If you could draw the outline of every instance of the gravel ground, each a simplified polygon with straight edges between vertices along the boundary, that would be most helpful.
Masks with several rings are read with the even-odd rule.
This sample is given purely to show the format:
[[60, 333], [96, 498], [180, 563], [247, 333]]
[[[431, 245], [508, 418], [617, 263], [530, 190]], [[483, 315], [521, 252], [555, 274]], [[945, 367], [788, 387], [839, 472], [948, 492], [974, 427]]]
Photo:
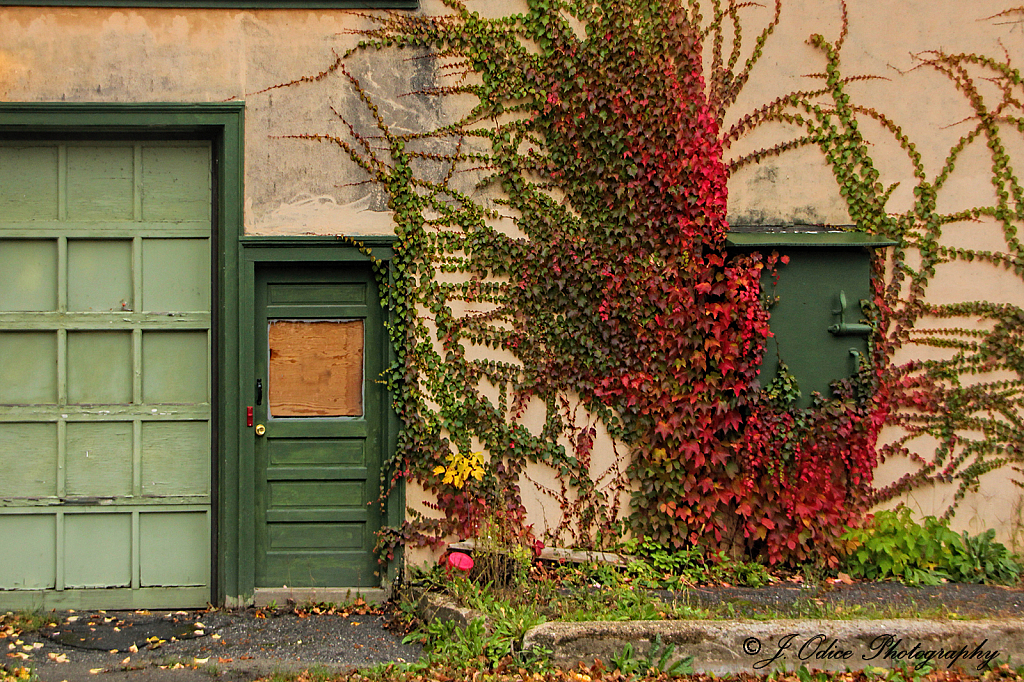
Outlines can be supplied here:
[[[123, 680], [172, 680], [187, 682], [212, 679], [249, 680], [277, 673], [294, 672], [317, 666], [334, 672], [392, 661], [414, 661], [420, 657], [421, 647], [402, 644], [402, 636], [386, 629], [386, 615], [363, 607], [341, 612], [262, 612], [254, 610], [95, 612], [56, 612], [51, 626], [38, 633], [0, 640], [0, 647], [8, 650], [7, 665], [32, 666], [42, 682], [119, 682]], [[9, 654], [25, 654], [27, 658], [13, 657]]]

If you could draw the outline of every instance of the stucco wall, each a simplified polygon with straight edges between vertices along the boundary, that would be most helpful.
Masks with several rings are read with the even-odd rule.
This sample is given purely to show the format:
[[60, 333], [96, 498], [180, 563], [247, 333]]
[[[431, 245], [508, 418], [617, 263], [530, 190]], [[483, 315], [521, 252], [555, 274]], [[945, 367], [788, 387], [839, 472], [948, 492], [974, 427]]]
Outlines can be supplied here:
[[[387, 234], [393, 231], [380, 193], [365, 185], [350, 185], [364, 179], [334, 146], [286, 138], [304, 133], [342, 133], [343, 127], [331, 109], [362, 115], [351, 90], [339, 75], [318, 84], [266, 90], [298, 78], [319, 74], [358, 41], [349, 31], [369, 24], [353, 11], [264, 11], [6, 7], [0, 10], [0, 97], [7, 101], [186, 102], [246, 101], [245, 229], [247, 234]], [[420, 96], [396, 97], [422, 88], [432, 82], [432, 62], [403, 54], [376, 54], [352, 60], [352, 69], [379, 96], [386, 116], [411, 129], [422, 129], [436, 113], [437, 104]]]
[[[275, 88], [294, 79], [319, 74], [358, 40], [350, 31], [368, 25], [357, 13], [339, 10], [269, 10], [263, 11], [5, 7], [0, 10], [0, 97], [6, 101], [203, 102], [243, 99], [246, 103], [245, 231], [249, 234], [388, 234], [392, 229], [382, 192], [362, 183], [363, 177], [336, 146], [288, 138], [305, 133], [344, 134], [344, 126], [331, 108], [365, 125], [365, 113], [345, 79], [336, 73], [318, 82]], [[851, 2], [843, 65], [844, 74], [880, 76], [848, 86], [856, 101], [883, 112], [917, 142], [929, 175], [936, 173], [965, 127], [960, 123], [971, 111], [947, 78], [929, 69], [919, 69], [914, 55], [929, 50], [1024, 55], [1024, 25], [1019, 17], [989, 18], [1008, 7], [1002, 0], [859, 0]], [[834, 178], [816, 149], [806, 148], [738, 170], [730, 181], [730, 219], [734, 224], [850, 223]], [[806, 40], [813, 32], [835, 41], [842, 23], [837, 0], [784, 0], [782, 19], [725, 124], [787, 92], [812, 89], [819, 81], [806, 75], [821, 72], [824, 59]], [[365, 53], [350, 61], [350, 68], [381, 106], [383, 115], [399, 129], [419, 130], [452, 116], [451, 106], [414, 93], [434, 82], [434, 62], [412, 53]], [[994, 525], [1006, 541], [1020, 531], [1020, 493], [1004, 474], [992, 473], [981, 490], [967, 498], [956, 524], [976, 530]], [[945, 266], [928, 295], [938, 301], [989, 299], [1024, 304], [1021, 279], [993, 269]], [[964, 155], [941, 201], [951, 211], [991, 201], [990, 162], [981, 146]], [[904, 211], [913, 203], [911, 169], [899, 147], [870, 125], [863, 126], [884, 184], [901, 181], [888, 204], [892, 211]], [[1003, 249], [1003, 236], [986, 224], [964, 223], [947, 228], [944, 244]], [[794, 132], [781, 126], [768, 126], [733, 145], [727, 154], [732, 157], [788, 139]], [[950, 493], [939, 488], [913, 492], [907, 500], [924, 514], [941, 512]], [[531, 516], [540, 529], [559, 514], [542, 492], [527, 493]], [[771, 17], [770, 7], [747, 10], [748, 36]], [[907, 462], [887, 462], [878, 476], [885, 483], [911, 468]], [[484, 14], [496, 15], [514, 6], [502, 0], [479, 1]], [[614, 458], [606, 438], [594, 470], [602, 470]], [[1024, 141], [1017, 137], [1008, 151], [1024, 160]], [[905, 357], [923, 357], [932, 350], [909, 346]], [[423, 0], [423, 12], [442, 11], [437, 0]], [[539, 488], [552, 483], [538, 473]]]

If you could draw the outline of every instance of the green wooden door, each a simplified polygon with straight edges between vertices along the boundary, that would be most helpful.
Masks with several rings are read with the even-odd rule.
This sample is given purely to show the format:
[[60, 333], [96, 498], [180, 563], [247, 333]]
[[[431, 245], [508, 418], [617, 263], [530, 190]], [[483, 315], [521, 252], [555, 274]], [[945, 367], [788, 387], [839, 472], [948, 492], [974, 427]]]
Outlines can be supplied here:
[[298, 266], [263, 266], [256, 272], [255, 375], [258, 381], [254, 436], [256, 444], [256, 587], [358, 587], [379, 585], [373, 548], [381, 521], [379, 495], [384, 389], [379, 380], [383, 362], [384, 332], [376, 282], [368, 263], [325, 264], [309, 263]]
[[210, 599], [211, 505], [211, 153], [209, 143], [41, 141], [0, 144], [0, 472], [0, 548], [0, 608], [78, 607], [97, 608], [202, 606]]

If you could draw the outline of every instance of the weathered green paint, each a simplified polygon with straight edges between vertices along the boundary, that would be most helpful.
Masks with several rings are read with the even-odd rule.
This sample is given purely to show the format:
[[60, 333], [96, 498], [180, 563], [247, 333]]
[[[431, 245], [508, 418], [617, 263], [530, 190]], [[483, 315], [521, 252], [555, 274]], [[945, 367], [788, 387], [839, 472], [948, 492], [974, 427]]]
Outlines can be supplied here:
[[268, 305], [293, 305], [306, 307], [310, 306], [350, 304], [366, 305], [367, 285], [363, 283], [342, 283], [331, 285], [307, 284], [297, 283], [295, 284], [275, 284], [270, 286], [267, 293]]
[[66, 187], [67, 197], [66, 211], [68, 219], [73, 221], [106, 220], [132, 220], [134, 216], [134, 149], [132, 145], [112, 146], [87, 145], [67, 147]]
[[[136, 405], [66, 405], [61, 408], [61, 415], [68, 414], [60, 423], [65, 423], [69, 421], [79, 422], [125, 420], [132, 420], [140, 416], [140, 407]], [[149, 411], [145, 416], [147, 422], [174, 420], [205, 420], [210, 418], [210, 410], [207, 404], [185, 405], [162, 404], [156, 405], [142, 406], [142, 411]], [[0, 405], [0, 421], [17, 422], [31, 422], [52, 420], [53, 411], [45, 406], [23, 405]]]
[[0, 423], [0, 442], [5, 444], [0, 450], [0, 472], [21, 472], [17, 477], [6, 473], [0, 477], [0, 499], [18, 497], [55, 497], [57, 493], [57, 429], [54, 423]]
[[7, 220], [58, 220], [58, 148], [51, 146], [35, 146], [13, 145], [0, 148], [0, 174], [5, 179], [0, 185], [0, 214]]
[[211, 190], [210, 155], [206, 146], [169, 146], [147, 145], [142, 148], [141, 196], [142, 220], [176, 222], [180, 220], [206, 221], [210, 219], [212, 205], [209, 199]]
[[[206, 512], [139, 513], [140, 535], [140, 578], [142, 587], [179, 586], [204, 586], [209, 584], [211, 563], [209, 538], [210, 532], [210, 515]], [[168, 538], [178, 539], [171, 543]]]
[[41, 329], [54, 330], [94, 330], [99, 327], [108, 330], [131, 330], [139, 328], [154, 329], [206, 329], [210, 327], [212, 318], [210, 312], [140, 313], [127, 312], [115, 313], [73, 313], [55, 312], [33, 313], [12, 312], [0, 314], [0, 326], [29, 330]]
[[55, 311], [57, 307], [57, 243], [52, 240], [17, 240], [0, 242], [0, 312], [17, 311]]
[[141, 424], [141, 486], [143, 495], [172, 497], [187, 495], [203, 496], [210, 494], [209, 424], [204, 421], [149, 421]]
[[[132, 571], [131, 550], [131, 515], [123, 513], [64, 514], [64, 588], [93, 588], [130, 587]], [[97, 548], [103, 548], [103, 552], [96, 552]]]
[[346, 550], [362, 550], [363, 540], [361, 529], [352, 525], [324, 523], [312, 524], [294, 523], [287, 526], [276, 526], [270, 529], [269, 546], [271, 550], [316, 550], [325, 546]]
[[67, 333], [67, 380], [68, 402], [75, 404], [129, 404], [133, 401], [132, 378], [132, 334], [126, 331], [118, 332], [72, 331]]
[[[0, 547], [17, 548], [17, 551], [5, 551], [3, 560], [0, 564], [0, 585], [23, 589], [49, 589], [54, 587], [56, 582], [56, 573], [53, 555], [57, 540], [57, 522], [59, 517], [52, 515], [13, 515], [0, 517]], [[8, 604], [5, 593], [4, 604]]]
[[50, 332], [0, 331], [0, 355], [4, 360], [0, 365], [0, 403], [24, 403], [56, 404], [57, 400], [57, 334]]
[[[303, 586], [353, 587], [379, 585], [374, 551], [375, 533], [381, 524], [380, 506], [373, 503], [378, 497], [385, 395], [377, 380], [383, 368], [383, 319], [376, 292], [376, 281], [368, 263], [312, 264], [304, 266], [262, 266], [255, 274], [254, 368], [264, 387], [264, 401], [255, 407], [257, 421], [266, 425], [266, 434], [256, 440], [256, 587]], [[359, 417], [308, 417], [274, 418], [269, 415], [268, 324], [274, 319], [363, 320], [363, 415]], [[342, 456], [331, 461], [323, 456], [332, 443]], [[325, 527], [318, 543], [310, 544], [317, 525]], [[337, 537], [347, 538], [344, 547], [335, 543]]]
[[360, 465], [364, 460], [364, 439], [336, 439], [320, 438], [298, 439], [277, 438], [267, 444], [269, 462], [272, 466], [281, 467], [300, 465], [330, 466], [335, 465]]
[[[367, 259], [357, 248], [335, 237], [243, 237], [239, 272], [240, 300], [250, 302], [256, 299], [256, 270], [264, 264], [293, 264], [308, 268], [330, 264], [366, 263]], [[355, 448], [348, 439], [361, 440], [360, 433], [344, 433], [331, 427], [327, 429], [307, 428], [300, 438], [282, 438], [280, 442], [290, 442], [289, 455], [282, 455], [280, 449], [269, 448], [277, 461], [275, 474], [282, 480], [302, 479], [295, 471], [303, 458], [324, 467], [352, 466], [353, 448], [360, 458], [362, 447]], [[240, 435], [239, 517], [252, 519], [257, 507], [256, 486], [255, 435], [240, 421], [236, 432]], [[275, 510], [272, 517], [277, 522], [295, 524], [291, 542], [301, 542], [300, 525], [313, 520], [319, 525], [324, 524], [325, 532], [336, 533], [334, 524], [355, 520], [362, 510], [333, 510], [322, 513], [308, 508], [295, 510]], [[256, 523], [239, 526], [238, 583], [242, 602], [256, 588]], [[248, 359], [240, 366], [240, 395], [244, 396], [240, 412], [248, 405], [254, 405], [255, 391], [254, 351], [255, 334], [245, 334], [240, 337], [240, 357]], [[387, 404], [382, 410], [384, 417], [380, 452], [382, 457], [394, 450], [398, 426], [397, 417]], [[404, 513], [404, 488], [400, 485], [389, 495], [380, 522], [400, 523]], [[395, 238], [386, 237], [361, 238], [361, 242], [386, 269]], [[240, 310], [240, 329], [255, 329], [256, 319], [254, 306], [243, 306]], [[390, 344], [381, 344], [381, 366], [386, 366], [393, 359]], [[319, 554], [314, 564], [339, 564], [340, 558]], [[316, 566], [307, 565], [307, 576], [314, 580], [321, 575]], [[389, 578], [394, 579], [395, 563], [388, 566]], [[295, 448], [296, 442], [308, 442], [306, 447]], [[336, 444], [334, 454], [326, 454], [332, 447]], [[382, 578], [374, 577], [374, 585]]]
[[67, 311], [112, 311], [133, 309], [132, 290], [132, 243], [127, 240], [108, 241], [76, 240], [68, 239], [68, 296]]
[[5, 235], [12, 238], [65, 237], [69, 239], [91, 238], [95, 237], [129, 239], [135, 237], [174, 238], [195, 237], [201, 238], [209, 236], [209, 222], [181, 221], [172, 223], [164, 222], [142, 221], [133, 222], [130, 229], [125, 227], [124, 223], [70, 223], [46, 220], [48, 221], [11, 221], [5, 223]]
[[208, 342], [207, 333], [203, 331], [144, 331], [142, 335], [142, 357], [143, 401], [147, 403], [208, 403], [209, 399], [206, 353]]
[[[159, 203], [155, 191], [148, 206], [143, 195], [132, 197], [132, 217], [138, 221], [145, 212], [150, 219], [137, 230], [107, 223], [89, 223], [91, 217], [106, 210], [119, 216], [128, 216], [125, 193], [109, 189], [125, 187], [124, 154], [107, 148], [91, 152], [80, 142], [58, 148], [55, 158], [34, 145], [30, 155], [45, 175], [56, 166], [56, 197], [30, 183], [4, 182], [0, 202], [17, 203], [20, 209], [3, 212], [13, 221], [3, 224], [1, 243], [35, 246], [40, 268], [25, 267], [47, 283], [29, 305], [10, 305], [6, 297], [0, 305], [0, 331], [6, 340], [28, 333], [53, 338], [57, 392], [60, 398], [92, 399], [82, 394], [88, 374], [85, 364], [90, 356], [102, 361], [104, 340], [91, 341], [103, 323], [125, 315], [122, 309], [134, 306], [141, 297], [142, 250], [140, 240], [145, 237], [202, 237], [201, 243], [209, 245], [210, 227], [197, 226], [192, 219], [178, 224], [153, 222], [171, 218], [168, 207], [183, 206], [194, 219], [197, 214], [195, 201], [191, 207], [178, 196]], [[72, 507], [46, 495], [17, 504], [9, 498], [0, 502], [0, 536], [34, 534], [31, 542], [19, 541], [19, 546], [34, 545], [43, 563], [57, 564], [51, 578], [38, 565], [19, 568], [6, 561], [4, 569], [16, 573], [29, 571], [44, 576], [42, 587], [56, 588], [58, 592], [22, 591], [0, 592], [0, 603], [16, 608], [52, 605], [87, 607], [91, 604], [108, 608], [161, 605], [171, 607], [203, 604], [210, 599], [210, 544], [196, 538], [209, 537], [211, 522], [209, 495], [186, 494], [173, 496], [173, 501], [200, 504], [199, 509], [174, 504], [153, 509], [153, 500], [121, 499], [97, 512], [96, 507], [81, 507], [78, 514], [71, 514]], [[153, 124], [170, 133], [189, 132], [214, 141], [214, 151], [220, 162], [216, 196], [221, 234], [232, 238], [219, 240], [218, 262], [227, 261], [226, 279], [216, 282], [218, 289], [233, 291], [234, 257], [237, 236], [240, 232], [241, 178], [241, 105], [0, 105], [0, 131], [20, 133], [71, 130], [106, 134], [148, 130]], [[44, 420], [45, 405], [34, 403], [0, 407], [0, 426], [49, 429], [49, 438], [11, 437], [11, 441], [46, 442], [44, 460], [54, 460], [52, 442], [56, 440], [58, 479], [55, 486], [44, 481], [40, 492], [51, 493], [56, 486], [60, 495], [64, 468], [68, 469], [68, 487], [88, 490], [95, 485], [95, 470], [81, 476], [75, 474], [75, 454], [89, 439], [88, 427], [104, 428], [129, 413], [127, 438], [132, 459], [129, 469], [141, 469], [144, 415], [138, 413], [141, 402], [134, 405], [115, 404], [111, 410], [95, 409], [106, 405], [67, 405], [60, 412], [69, 416], [55, 425]], [[78, 576], [66, 565], [74, 556], [74, 538], [90, 536], [81, 519], [100, 517], [119, 528], [118, 533], [95, 531], [94, 536], [123, 538], [127, 527], [128, 564], [132, 569], [132, 584], [140, 589], [72, 590], [76, 581], [89, 584], [123, 582], [125, 570], [95, 565], [96, 576]], [[104, 260], [96, 254], [114, 242], [96, 242], [96, 238], [122, 237], [130, 252], [127, 262], [136, 264], [129, 277], [128, 301], [118, 298], [116, 311], [100, 314], [86, 312], [88, 308], [96, 309], [97, 303], [77, 298], [76, 277], [80, 289], [90, 277], [89, 264]], [[205, 433], [205, 474], [201, 485], [210, 488], [209, 451], [210, 385], [208, 361], [204, 365], [203, 405], [192, 406], [169, 405], [152, 418], [164, 426], [176, 418], [197, 419]], [[152, 544], [161, 536], [163, 545], [173, 536], [188, 537], [190, 545], [201, 545], [197, 551], [186, 551], [177, 568], [178, 575], [158, 575], [174, 567], [175, 557], [161, 554]], [[123, 477], [123, 452], [109, 451], [106, 463], [119, 481], [113, 487], [141, 492], [142, 483], [137, 471]], [[153, 159], [175, 157], [171, 166], [199, 150], [209, 159], [209, 146], [175, 142], [149, 155]], [[120, 322], [118, 328], [133, 329], [130, 362], [139, 370], [143, 352], [141, 328], [146, 322], [136, 313], [126, 313], [136, 319]], [[209, 351], [210, 312], [186, 315], [186, 327], [198, 328], [204, 359]], [[119, 282], [105, 281], [88, 293], [109, 309], [114, 293], [124, 293], [124, 276]], [[32, 320], [29, 329], [52, 329], [56, 332], [14, 332], [23, 313], [42, 308], [54, 311]], [[201, 587], [150, 589], [142, 584], [140, 563], [148, 566], [149, 584], [196, 585]], [[123, 398], [124, 385], [120, 377], [110, 386], [95, 389], [108, 398]], [[175, 328], [180, 319], [156, 315], [148, 316], [161, 328]], [[188, 286], [169, 294], [175, 297], [202, 297], [205, 293]], [[209, 168], [207, 164], [205, 197], [200, 200], [207, 216], [210, 212]], [[211, 263], [208, 257], [199, 267], [207, 290]], [[90, 175], [87, 169], [100, 167], [99, 157], [107, 159], [107, 172]], [[111, 268], [118, 274], [123, 272], [121, 254], [115, 254]], [[109, 520], [109, 512], [136, 509], [115, 522]], [[159, 247], [146, 255], [150, 261], [176, 257], [157, 253]], [[137, 402], [142, 391], [141, 383], [133, 376], [132, 390]], [[232, 316], [237, 304], [231, 296], [222, 314]], [[153, 182], [168, 181], [169, 173], [150, 172]], [[110, 343], [119, 355], [124, 355], [124, 341]], [[133, 172], [132, 185], [145, 188], [137, 179], [145, 173]], [[85, 309], [79, 315], [61, 312], [75, 306]], [[18, 579], [9, 574], [2, 574], [0, 585]], [[150, 536], [148, 550], [139, 546], [147, 532]], [[133, 160], [147, 157], [134, 145]], [[24, 272], [10, 274], [10, 279], [24, 279]], [[80, 221], [69, 230], [67, 220]], [[18, 155], [0, 155], [1, 162]], [[102, 545], [116, 545], [123, 540], [112, 540]], [[231, 441], [235, 435], [229, 431], [224, 440]], [[38, 383], [29, 385], [32, 390], [40, 391]], [[32, 196], [25, 207], [22, 197]], [[43, 381], [44, 392], [53, 392]], [[194, 480], [183, 487], [195, 488]], [[58, 306], [53, 305], [55, 287]], [[32, 551], [19, 553], [31, 558]], [[196, 438], [185, 439], [194, 446]], [[11, 255], [20, 262], [28, 260]], [[224, 336], [230, 346], [230, 334]]]
[[[142, 311], [205, 311], [210, 299], [210, 261], [211, 251], [209, 239], [143, 239], [142, 244]], [[181, 268], [182, 263], [189, 264], [188, 268]]]
[[163, 604], [162, 608], [173, 609], [193, 608], [195, 604], [200, 603], [209, 592], [209, 587], [198, 587], [95, 589], [71, 589], [60, 591], [24, 590], [4, 593], [4, 602], [9, 610], [38, 611], [76, 609], [80, 610], [115, 609], [126, 610], [152, 608], [151, 604]]
[[126, 497], [132, 494], [133, 427], [131, 422], [100, 422], [68, 422], [66, 428], [66, 494], [68, 498], [83, 497], [95, 497], [114, 498]]
[[770, 309], [773, 338], [768, 340], [761, 371], [762, 386], [776, 375], [780, 359], [787, 365], [799, 384], [801, 396], [797, 403], [802, 408], [810, 405], [813, 391], [831, 398], [830, 383], [851, 375], [857, 370], [857, 359], [851, 350], [863, 357], [867, 351], [867, 338], [854, 336], [833, 336], [827, 329], [838, 321], [839, 295], [844, 291], [848, 303], [847, 322], [860, 322], [863, 317], [859, 302], [871, 299], [870, 276], [870, 252], [863, 248], [779, 248], [778, 253], [789, 256], [789, 263], [778, 265], [778, 285], [773, 285], [767, 277], [764, 283], [767, 296], [777, 296], [777, 300]]

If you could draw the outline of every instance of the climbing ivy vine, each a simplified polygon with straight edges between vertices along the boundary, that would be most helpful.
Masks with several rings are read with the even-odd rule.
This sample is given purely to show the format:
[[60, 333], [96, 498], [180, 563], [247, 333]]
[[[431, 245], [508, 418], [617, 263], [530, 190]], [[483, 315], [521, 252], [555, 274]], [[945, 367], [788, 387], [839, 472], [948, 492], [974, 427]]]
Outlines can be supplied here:
[[[1021, 74], [1010, 62], [976, 54], [933, 52], [917, 56], [920, 68], [942, 73], [970, 105], [971, 116], [957, 123], [966, 130], [949, 151], [939, 172], [930, 177], [916, 145], [896, 122], [875, 109], [856, 105], [847, 90], [850, 83], [866, 77], [842, 78], [841, 48], [847, 31], [845, 5], [843, 31], [834, 44], [815, 34], [808, 41], [820, 51], [825, 64], [823, 88], [786, 95], [742, 119], [726, 133], [727, 140], [735, 140], [755, 127], [772, 121], [801, 126], [804, 136], [732, 161], [731, 170], [802, 145], [816, 145], [824, 154], [858, 229], [896, 240], [887, 260], [876, 262], [875, 333], [876, 401], [884, 407], [885, 424], [899, 428], [901, 435], [878, 448], [880, 458], [907, 457], [918, 464], [917, 470], [872, 493], [872, 502], [887, 500], [920, 486], [935, 483], [956, 483], [954, 502], [945, 513], [948, 518], [967, 492], [978, 487], [981, 475], [1005, 467], [1021, 473], [1024, 370], [1021, 351], [1023, 311], [1017, 304], [968, 301], [938, 305], [928, 301], [929, 287], [939, 282], [938, 267], [959, 261], [1005, 269], [1019, 280], [1024, 276], [1024, 253], [1016, 233], [1024, 218], [1024, 195], [1003, 139], [1024, 133]], [[994, 202], [948, 213], [939, 210], [939, 199], [965, 150], [978, 143], [987, 146]], [[884, 188], [858, 125], [878, 125], [905, 152], [915, 200], [912, 210], [892, 213], [887, 206], [898, 183]], [[1006, 248], [995, 251], [946, 246], [943, 232], [995, 225], [1002, 234]], [[897, 363], [898, 351], [912, 346], [944, 349], [946, 358]], [[987, 19], [996, 19], [1023, 14], [1018, 7]], [[994, 98], [983, 96], [982, 83], [993, 86]], [[929, 455], [926, 437], [938, 445]]]
[[[528, 532], [519, 487], [537, 464], [552, 468], [561, 483], [549, 493], [561, 503], [563, 518], [549, 530], [576, 544], [597, 545], [628, 528], [673, 546], [705, 545], [775, 562], [837, 560], [844, 527], [857, 524], [871, 504], [932, 480], [959, 480], [961, 494], [992, 468], [1021, 463], [1022, 314], [1019, 306], [983, 303], [929, 305], [925, 293], [939, 263], [976, 260], [1024, 275], [1024, 257], [1015, 230], [1024, 218], [1024, 199], [1000, 135], [1023, 130], [1020, 74], [1007, 63], [971, 54], [924, 56], [920, 66], [944, 73], [971, 104], [975, 115], [938, 176], [929, 179], [914, 144], [881, 112], [855, 104], [847, 90], [862, 77], [843, 77], [841, 55], [847, 22], [834, 42], [812, 35], [823, 65], [820, 87], [785, 95], [725, 127], [726, 118], [780, 20], [783, 0], [750, 39], [742, 19], [753, 3], [712, 0], [525, 0], [523, 13], [486, 19], [458, 0], [447, 0], [444, 15], [373, 14], [361, 44], [322, 73], [287, 85], [338, 77], [357, 95], [374, 122], [370, 131], [343, 117], [347, 136], [302, 135], [338, 146], [386, 191], [398, 238], [384, 296], [398, 359], [386, 377], [404, 427], [391, 472], [418, 481], [437, 499], [429, 505], [444, 514], [418, 515], [385, 535], [384, 546], [470, 535], [496, 509]], [[818, 147], [831, 169], [857, 228], [899, 243], [876, 267], [872, 354], [859, 373], [804, 411], [788, 404], [785, 374], [757, 387], [770, 316], [762, 286], [780, 265], [775, 254], [735, 255], [724, 247], [729, 172], [802, 146]], [[397, 132], [347, 64], [353, 52], [405, 48], [434, 61], [439, 83], [418, 93], [447, 100], [462, 112], [431, 131]], [[938, 213], [936, 199], [962, 151], [980, 141], [990, 148], [996, 203], [953, 214]], [[882, 187], [859, 125], [879, 125], [906, 151], [915, 184], [915, 208], [899, 215], [886, 210], [894, 187]], [[878, 458], [909, 454], [909, 441], [926, 433], [941, 443], [917, 472], [882, 490], [871, 489]], [[941, 246], [942, 229], [953, 222], [997, 220], [1006, 238], [1007, 251], [987, 252]], [[726, 162], [725, 150], [752, 130], [776, 123], [801, 128], [800, 137]], [[911, 341], [952, 350], [949, 359], [895, 364], [896, 351]], [[623, 456], [607, 469], [596, 468], [594, 446], [599, 428], [613, 436]], [[452, 462], [486, 453], [483, 468], [453, 484]], [[982, 76], [998, 83], [1001, 100], [987, 103], [975, 85]], [[920, 326], [922, 320], [959, 320], [985, 318], [988, 326]], [[879, 432], [886, 425], [902, 427], [902, 438], [878, 448]], [[543, 428], [530, 430], [522, 417], [540, 404], [544, 409]], [[620, 506], [620, 492], [632, 494], [628, 515]]]

